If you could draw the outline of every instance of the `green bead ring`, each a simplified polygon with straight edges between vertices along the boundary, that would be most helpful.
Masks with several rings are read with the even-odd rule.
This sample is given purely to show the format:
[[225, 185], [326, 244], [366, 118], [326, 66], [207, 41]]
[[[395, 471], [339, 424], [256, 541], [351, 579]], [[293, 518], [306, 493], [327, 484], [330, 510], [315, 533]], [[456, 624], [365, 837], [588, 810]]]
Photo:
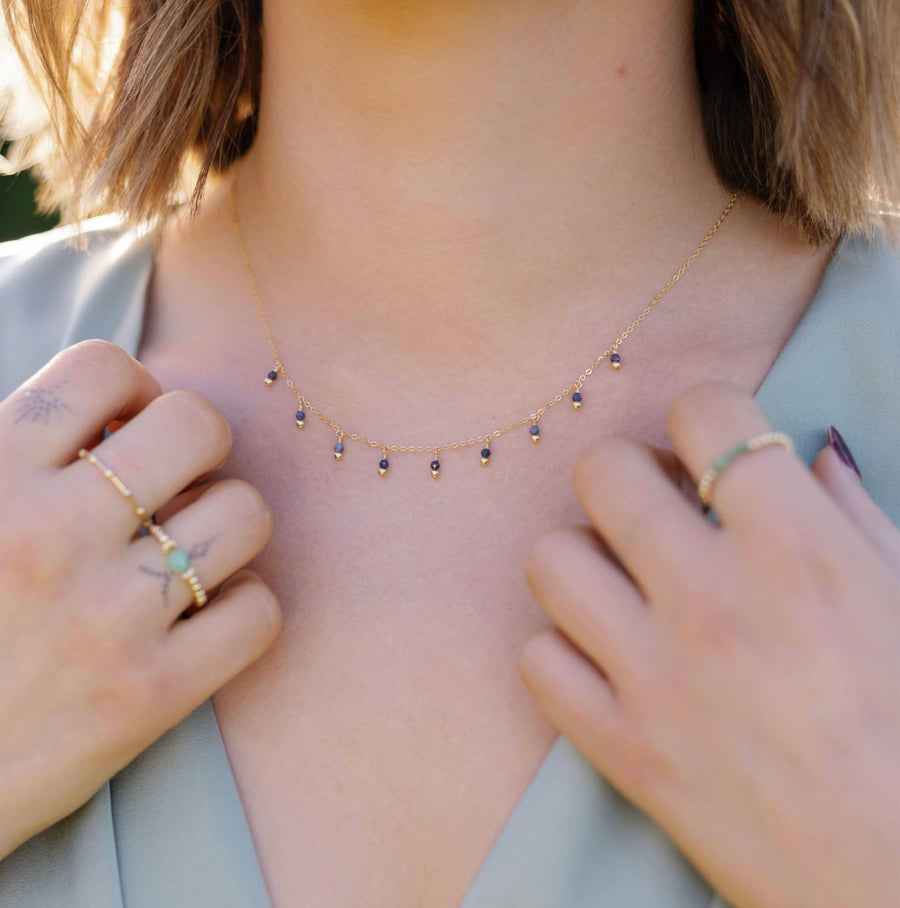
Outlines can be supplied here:
[[184, 573], [190, 567], [190, 559], [188, 553], [180, 547], [176, 547], [169, 552], [166, 559], [167, 566], [173, 573], [180, 574]]
[[698, 494], [704, 506], [709, 507], [711, 500], [711, 490], [715, 479], [728, 463], [743, 454], [769, 444], [780, 444], [790, 452], [794, 453], [794, 446], [790, 437], [783, 432], [771, 431], [753, 437], [746, 441], [736, 445], [717, 458], [704, 473], [698, 483]]

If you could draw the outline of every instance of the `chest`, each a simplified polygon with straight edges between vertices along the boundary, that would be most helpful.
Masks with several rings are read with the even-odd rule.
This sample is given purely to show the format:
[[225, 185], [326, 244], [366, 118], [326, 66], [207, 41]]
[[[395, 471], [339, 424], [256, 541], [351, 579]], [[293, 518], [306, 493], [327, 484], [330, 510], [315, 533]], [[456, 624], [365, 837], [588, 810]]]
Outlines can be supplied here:
[[253, 477], [275, 512], [276, 534], [252, 566], [275, 588], [285, 615], [284, 630], [269, 653], [214, 696], [214, 707], [272, 897], [276, 906], [403, 905], [456, 908], [558, 733], [533, 702], [514, 669], [524, 642], [549, 621], [528, 592], [522, 569], [532, 539], [551, 527], [584, 519], [570, 490], [562, 437], [540, 449], [520, 440], [532, 463], [481, 466], [475, 450], [444, 456], [440, 479], [431, 478], [427, 458], [393, 458], [388, 478], [377, 476], [377, 460], [362, 449], [349, 447], [340, 465], [331, 456], [329, 435], [313, 427], [301, 450], [262, 471], [266, 456], [257, 433], [237, 431], [233, 455], [223, 474]]
[[[234, 435], [233, 454], [215, 477], [238, 476], [259, 487], [275, 514], [275, 532], [268, 546], [251, 564], [279, 596], [284, 615], [284, 631], [266, 655], [214, 695], [213, 704], [267, 885], [276, 908], [347, 905], [457, 908], [558, 734], [527, 693], [514, 667], [525, 641], [549, 622], [527, 590], [522, 567], [535, 536], [556, 526], [586, 521], [570, 488], [571, 469], [578, 455], [602, 432], [621, 432], [666, 448], [665, 414], [672, 397], [698, 380], [727, 377], [754, 392], [782, 346], [782, 341], [701, 360], [646, 361], [642, 379], [619, 383], [600, 405], [575, 412], [564, 402], [536, 445], [511, 433], [502, 458], [499, 444], [488, 467], [479, 464], [477, 447], [445, 453], [437, 481], [429, 474], [429, 455], [393, 456], [388, 477], [377, 476], [378, 452], [349, 444], [340, 463], [332, 457], [333, 432], [315, 419], [299, 430], [289, 417], [290, 397], [281, 386], [266, 390], [250, 365], [188, 372], [188, 351], [146, 344], [139, 357], [167, 390], [186, 386], [206, 395], [227, 416]], [[237, 375], [233, 383], [212, 376]]]

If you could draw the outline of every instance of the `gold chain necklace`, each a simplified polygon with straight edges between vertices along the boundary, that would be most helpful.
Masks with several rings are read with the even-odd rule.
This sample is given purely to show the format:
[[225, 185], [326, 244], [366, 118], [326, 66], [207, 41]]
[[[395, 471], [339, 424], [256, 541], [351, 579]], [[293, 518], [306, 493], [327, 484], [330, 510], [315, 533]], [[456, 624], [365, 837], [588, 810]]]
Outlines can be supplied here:
[[583, 399], [582, 388], [584, 382], [607, 357], [613, 369], [620, 370], [622, 363], [618, 348], [622, 343], [685, 273], [721, 226], [736, 203], [738, 193], [734, 194], [714, 224], [690, 256], [638, 316], [594, 362], [583, 371], [575, 381], [535, 411], [501, 428], [474, 436], [466, 440], [433, 445], [386, 444], [356, 433], [346, 431], [303, 396], [286, 371], [280, 357], [262, 304], [255, 277], [251, 267], [238, 215], [234, 179], [230, 188], [232, 216], [244, 266], [252, 292], [254, 302], [272, 351], [274, 363], [264, 380], [267, 386], [271, 386], [281, 373], [285, 383], [295, 396], [298, 406], [294, 416], [296, 426], [303, 429], [309, 413], [315, 415], [335, 432], [337, 439], [332, 449], [335, 461], [342, 460], [345, 450], [344, 440], [349, 439], [382, 451], [378, 467], [379, 475], [386, 476], [390, 465], [388, 453], [415, 454], [432, 453], [430, 468], [432, 477], [439, 478], [441, 466], [439, 458], [440, 451], [470, 447], [481, 443], [480, 457], [482, 465], [488, 465], [491, 455], [491, 441], [529, 423], [528, 433], [533, 443], [539, 442], [541, 430], [538, 422], [544, 414], [565, 398], [570, 398], [573, 409], [581, 409]]

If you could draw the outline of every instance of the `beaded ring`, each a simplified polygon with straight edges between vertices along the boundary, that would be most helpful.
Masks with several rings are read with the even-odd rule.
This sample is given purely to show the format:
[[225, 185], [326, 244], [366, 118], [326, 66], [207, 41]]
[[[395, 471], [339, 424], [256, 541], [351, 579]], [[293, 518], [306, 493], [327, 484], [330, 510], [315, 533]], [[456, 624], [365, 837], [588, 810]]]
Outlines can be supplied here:
[[750, 451], [771, 444], [780, 444], [793, 453], [795, 448], [790, 437], [782, 432], [773, 431], [760, 434], [731, 448], [714, 461], [701, 477], [697, 488], [699, 496], [704, 506], [709, 507], [711, 502], [711, 492], [714, 481], [727, 464], [737, 457]]
[[115, 473], [91, 452], [83, 448], [78, 451], [79, 458], [86, 459], [96, 467], [106, 479], [110, 481], [124, 498], [130, 502], [143, 527], [159, 542], [166, 557], [166, 564], [171, 572], [179, 575], [189, 585], [196, 607], [202, 607], [208, 601], [208, 597], [194, 569], [191, 565], [188, 553], [177, 545], [171, 537], [147, 515], [146, 509], [135, 500], [131, 489], [127, 487]]
[[198, 578], [194, 568], [190, 564], [190, 559], [188, 553], [177, 545], [171, 537], [157, 524], [151, 521], [146, 524], [149, 534], [154, 536], [160, 544], [166, 557], [166, 564], [169, 570], [183, 578], [191, 589], [196, 607], [202, 607], [208, 600], [207, 595]]

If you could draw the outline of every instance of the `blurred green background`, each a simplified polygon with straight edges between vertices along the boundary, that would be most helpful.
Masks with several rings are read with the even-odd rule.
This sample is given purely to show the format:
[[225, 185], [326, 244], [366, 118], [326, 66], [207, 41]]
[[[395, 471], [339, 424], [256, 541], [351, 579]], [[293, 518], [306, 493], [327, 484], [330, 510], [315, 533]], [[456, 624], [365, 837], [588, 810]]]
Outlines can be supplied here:
[[[54, 227], [57, 221], [56, 217], [42, 217], [34, 214], [34, 182], [26, 171], [12, 176], [0, 176], [0, 242]], [[7, 151], [4, 144], [1, 152]]]

